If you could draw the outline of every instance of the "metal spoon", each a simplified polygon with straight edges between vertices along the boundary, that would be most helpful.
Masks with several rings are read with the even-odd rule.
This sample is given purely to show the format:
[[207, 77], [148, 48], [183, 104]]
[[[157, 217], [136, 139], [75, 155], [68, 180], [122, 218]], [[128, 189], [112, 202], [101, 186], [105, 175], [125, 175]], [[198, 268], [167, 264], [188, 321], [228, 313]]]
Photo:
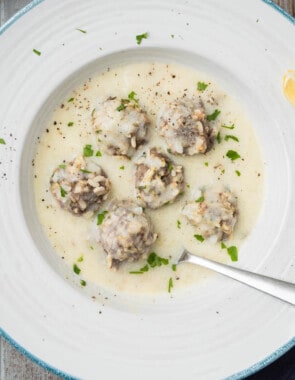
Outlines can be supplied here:
[[187, 262], [198, 265], [222, 274], [240, 282], [264, 292], [272, 296], [280, 299], [293, 305], [295, 305], [295, 284], [251, 272], [244, 270], [236, 268], [223, 264], [204, 258], [192, 254], [186, 250], [184, 250], [178, 261], [178, 264], [185, 262]]

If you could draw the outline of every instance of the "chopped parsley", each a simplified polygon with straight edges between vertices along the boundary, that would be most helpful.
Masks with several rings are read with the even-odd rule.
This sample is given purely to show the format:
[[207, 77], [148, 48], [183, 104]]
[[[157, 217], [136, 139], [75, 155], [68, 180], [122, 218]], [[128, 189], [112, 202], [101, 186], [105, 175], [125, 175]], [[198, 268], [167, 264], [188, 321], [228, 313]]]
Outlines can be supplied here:
[[173, 281], [172, 277], [170, 277], [168, 283], [168, 291], [170, 294], [172, 287], [173, 289]]
[[75, 262], [73, 265], [73, 269], [74, 273], [76, 273], [78, 276], [80, 274], [81, 270], [77, 265]]
[[152, 252], [148, 257], [147, 261], [149, 265], [153, 268], [159, 266], [159, 268], [162, 264], [164, 265], [168, 265], [169, 261], [168, 259], [164, 258], [163, 258], [159, 256], [154, 252]]
[[176, 35], [172, 34], [170, 36], [173, 40], [175, 36]]
[[80, 169], [81, 172], [87, 174], [93, 173], [91, 171], [84, 169]]
[[74, 124], [74, 122], [70, 122], [66, 125], [69, 127], [73, 126]]
[[237, 176], [241, 176], [241, 172], [239, 170], [235, 170], [235, 172]]
[[115, 109], [120, 112], [121, 111], [125, 109], [126, 107], [126, 102], [123, 102], [124, 99], [122, 99], [121, 102], [121, 104]]
[[142, 274], [145, 272], [139, 271], [130, 271], [129, 274]]
[[109, 212], [105, 210], [106, 211], [104, 211], [101, 213], [97, 215], [97, 225], [101, 225], [105, 217], [105, 215]]
[[204, 195], [202, 195], [194, 202], [199, 203], [200, 203], [204, 201], [205, 200]]
[[204, 164], [207, 168], [209, 164], [210, 163], [206, 162]]
[[177, 220], [177, 228], [180, 229], [181, 227], [181, 221], [179, 220]]
[[36, 55], [40, 56], [41, 54], [41, 52], [39, 50], [35, 49], [33, 49], [33, 51]]
[[206, 118], [209, 122], [210, 121], [216, 120], [216, 119], [221, 112], [220, 110], [216, 109], [215, 110], [212, 114], [206, 116]]
[[139, 100], [140, 99], [134, 98], [138, 95], [133, 91], [132, 91], [128, 94], [128, 98], [126, 99], [121, 99], [121, 104], [115, 109], [120, 112], [121, 111], [125, 109], [127, 104], [130, 104], [128, 103], [132, 102], [136, 105], [138, 104]]
[[132, 101], [136, 103], [140, 102], [139, 101], [139, 100], [134, 97], [138, 95], [133, 91], [131, 91], [128, 95], [128, 100]]
[[172, 271], [176, 271], [177, 264], [176, 266], [176, 264], [172, 264], [171, 269], [172, 267]]
[[77, 28], [76, 30], [84, 34], [85, 34], [88, 32], [85, 30]]
[[230, 129], [231, 130], [235, 128], [235, 125], [233, 124], [230, 126], [224, 125], [220, 126], [223, 128]]
[[229, 255], [232, 261], [238, 261], [238, 250], [236, 246], [232, 246], [227, 248], [227, 252]]
[[197, 86], [198, 91], [203, 91], [207, 88], [209, 84], [207, 84], [203, 82], [199, 82], [198, 81]]
[[147, 272], [149, 269], [149, 267], [147, 263], [144, 267], [140, 268], [140, 271], [143, 272]]
[[125, 166], [123, 165], [119, 167], [120, 170], [124, 170], [125, 168]]
[[103, 154], [99, 151], [96, 152], [96, 157], [101, 157], [102, 155]]
[[150, 266], [152, 268], [163, 266], [161, 265], [167, 265], [169, 264], [169, 260], [165, 258], [163, 258], [159, 256], [154, 252], [153, 252], [148, 256], [147, 263], [147, 264], [138, 270], [136, 271], [131, 271], [128, 273], [133, 274], [143, 274], [143, 273], [148, 271]]
[[84, 287], [85, 285], [86, 287], [86, 283], [87, 284], [85, 280], [80, 280], [80, 285]]
[[174, 168], [171, 162], [169, 162], [168, 165], [167, 169], [168, 167], [168, 171], [172, 171]]
[[196, 239], [197, 240], [201, 242], [203, 242], [205, 240], [203, 236], [201, 235], [195, 234], [194, 236]]
[[63, 198], [67, 195], [67, 191], [61, 186], [60, 187], [60, 194], [62, 198], [63, 196]]
[[88, 144], [84, 146], [83, 151], [83, 156], [85, 157], [89, 157], [93, 156], [94, 150], [93, 152], [92, 145]]
[[222, 140], [220, 132], [219, 131], [216, 137], [216, 141], [217, 139], [218, 144], [220, 144]]
[[0, 138], [0, 144], [1, 144], [5, 145], [6, 143], [4, 139], [2, 138]]
[[66, 165], [65, 164], [61, 164], [60, 163], [59, 168], [64, 169], [66, 168]]
[[73, 102], [74, 101], [74, 97], [70, 97], [72, 98], [69, 98], [67, 102]]
[[136, 40], [138, 45], [140, 45], [143, 39], [147, 39], [148, 38], [148, 34], [147, 32], [139, 35], [136, 35]]
[[83, 256], [80, 256], [77, 260], [77, 262], [82, 262], [84, 260]]
[[241, 157], [236, 151], [230, 150], [226, 153], [226, 156], [233, 161], [240, 158]]
[[230, 139], [235, 140], [233, 141], [239, 142], [239, 140], [236, 136], [232, 135], [226, 135], [225, 138], [226, 142], [227, 141]]
[[221, 247], [222, 249], [226, 249], [228, 254], [233, 262], [238, 261], [238, 250], [236, 246], [232, 246], [228, 247], [222, 242], [221, 243]]

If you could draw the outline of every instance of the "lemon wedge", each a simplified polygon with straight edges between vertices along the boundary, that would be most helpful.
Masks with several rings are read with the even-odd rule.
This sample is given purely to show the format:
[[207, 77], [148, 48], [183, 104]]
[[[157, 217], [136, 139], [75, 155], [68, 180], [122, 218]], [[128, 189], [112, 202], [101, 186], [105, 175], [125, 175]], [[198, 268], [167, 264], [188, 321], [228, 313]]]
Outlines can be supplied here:
[[295, 70], [288, 70], [285, 74], [283, 78], [283, 91], [284, 95], [289, 102], [293, 105], [295, 106]]

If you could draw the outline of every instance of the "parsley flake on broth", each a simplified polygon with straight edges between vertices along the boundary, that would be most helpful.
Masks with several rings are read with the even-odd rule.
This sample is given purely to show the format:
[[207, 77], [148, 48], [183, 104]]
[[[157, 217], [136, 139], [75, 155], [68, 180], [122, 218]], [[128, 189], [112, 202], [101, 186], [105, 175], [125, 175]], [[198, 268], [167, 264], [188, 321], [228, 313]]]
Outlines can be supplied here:
[[198, 92], [199, 91], [203, 92], [207, 88], [209, 84], [203, 82], [198, 82], [197, 85]]
[[170, 293], [174, 285], [173, 284], [173, 280], [171, 276], [168, 281], [168, 292]]
[[198, 242], [203, 242], [205, 240], [203, 236], [201, 235], [195, 234], [194, 236], [196, 240], [200, 241]]
[[239, 142], [239, 140], [236, 136], [232, 135], [226, 135], [224, 139], [225, 139], [225, 141], [231, 140], [230, 139], [235, 141], [238, 142]]
[[204, 202], [205, 198], [204, 195], [202, 195], [197, 199], [194, 201], [197, 203]]
[[81, 270], [75, 262], [73, 265], [73, 270], [75, 274], [79, 275], [81, 271]]
[[208, 121], [212, 121], [216, 120], [216, 119], [219, 115], [221, 112], [220, 110], [216, 109], [215, 110], [212, 114], [207, 115], [206, 118]]
[[220, 132], [218, 132], [216, 138], [217, 143], [219, 144], [223, 141], [222, 140]]
[[0, 144], [1, 144], [5, 145], [6, 143], [4, 139], [2, 138], [0, 138]]
[[232, 150], [228, 150], [226, 154], [227, 157], [232, 161], [239, 159], [241, 157], [236, 151]]
[[226, 249], [227, 252], [230, 257], [232, 262], [238, 261], [238, 250], [236, 246], [233, 246], [227, 247], [224, 242], [221, 242], [221, 247], [222, 249]]
[[233, 123], [231, 126], [223, 125], [221, 127], [226, 129], [230, 129], [231, 130], [235, 128], [235, 126]]
[[85, 157], [89, 157], [93, 156], [94, 150], [93, 152], [92, 145], [90, 144], [86, 144], [83, 149], [83, 156]]

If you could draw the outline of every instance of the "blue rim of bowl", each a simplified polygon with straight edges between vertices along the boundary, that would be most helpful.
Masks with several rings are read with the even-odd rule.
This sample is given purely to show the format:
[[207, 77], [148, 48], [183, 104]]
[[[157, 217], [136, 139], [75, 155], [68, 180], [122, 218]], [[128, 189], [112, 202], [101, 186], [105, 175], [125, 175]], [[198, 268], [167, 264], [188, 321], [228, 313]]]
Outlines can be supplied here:
[[[293, 347], [295, 346], [295, 337], [279, 348], [274, 352], [262, 360], [247, 368], [241, 371], [226, 378], [226, 380], [235, 380], [242, 379], [255, 373], [269, 365], [275, 361], [283, 355]], [[0, 327], [0, 336], [1, 336], [20, 352], [29, 359], [49, 371], [56, 375], [68, 380], [75, 380], [75, 378], [51, 366], [42, 360], [35, 356], [29, 352], [15, 341]], [[0, 29], [0, 35], [2, 34], [12, 25], [25, 14], [45, 0], [33, 0], [26, 6], [19, 11], [3, 25]], [[271, 0], [260, 0], [262, 1], [270, 6], [280, 13], [292, 23], [295, 25], [295, 18], [288, 13], [278, 5]]]

